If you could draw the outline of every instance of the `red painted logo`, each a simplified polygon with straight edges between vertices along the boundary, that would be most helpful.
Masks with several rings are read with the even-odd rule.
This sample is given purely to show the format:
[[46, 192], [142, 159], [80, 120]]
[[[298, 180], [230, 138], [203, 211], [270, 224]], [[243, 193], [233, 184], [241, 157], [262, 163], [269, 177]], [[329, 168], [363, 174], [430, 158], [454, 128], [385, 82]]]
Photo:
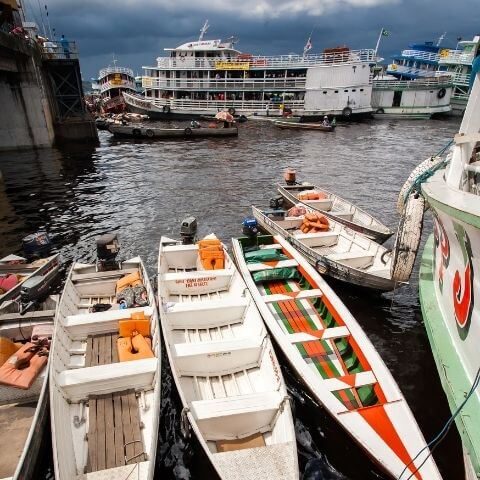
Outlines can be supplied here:
[[450, 245], [448, 237], [445, 229], [441, 221], [438, 216], [434, 213], [434, 236], [435, 248], [440, 247], [440, 253], [441, 259], [438, 272], [439, 282], [439, 287], [441, 292], [443, 291], [444, 273], [449, 264], [450, 260]]

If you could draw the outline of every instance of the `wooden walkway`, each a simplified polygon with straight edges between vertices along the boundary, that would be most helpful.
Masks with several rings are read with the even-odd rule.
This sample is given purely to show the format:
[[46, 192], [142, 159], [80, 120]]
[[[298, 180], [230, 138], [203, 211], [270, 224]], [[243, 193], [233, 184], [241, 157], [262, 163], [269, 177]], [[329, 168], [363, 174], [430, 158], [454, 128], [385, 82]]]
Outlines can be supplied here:
[[[146, 460], [140, 425], [139, 408], [134, 389], [103, 395], [91, 395], [88, 400], [89, 410], [88, 448], [87, 473], [141, 462]], [[118, 334], [113, 334], [92, 335], [87, 338], [87, 345], [85, 367], [115, 363], [119, 362], [117, 347]]]

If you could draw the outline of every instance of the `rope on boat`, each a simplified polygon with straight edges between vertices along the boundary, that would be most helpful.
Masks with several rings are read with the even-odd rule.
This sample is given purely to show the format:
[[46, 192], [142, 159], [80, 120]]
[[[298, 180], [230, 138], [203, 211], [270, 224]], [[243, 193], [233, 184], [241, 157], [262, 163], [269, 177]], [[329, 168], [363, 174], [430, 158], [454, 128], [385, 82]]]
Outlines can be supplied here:
[[417, 454], [406, 466], [398, 478], [400, 480], [407, 469], [419, 456], [424, 450], [429, 448], [433, 445], [428, 454], [421, 464], [414, 470], [406, 480], [410, 480], [420, 469], [432, 454], [435, 449], [446, 436], [455, 419], [456, 418], [475, 391], [480, 384], [480, 367], [477, 371], [473, 384], [469, 392], [463, 401], [457, 409], [451, 416], [437, 435], [424, 447]]

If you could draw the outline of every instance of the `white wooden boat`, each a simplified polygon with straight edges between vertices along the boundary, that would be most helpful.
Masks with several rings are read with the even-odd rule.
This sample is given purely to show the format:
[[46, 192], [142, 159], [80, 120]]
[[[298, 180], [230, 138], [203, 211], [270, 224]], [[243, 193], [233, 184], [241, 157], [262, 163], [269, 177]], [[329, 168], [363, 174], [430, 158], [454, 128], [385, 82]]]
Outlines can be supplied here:
[[[51, 339], [53, 332], [53, 322], [58, 299], [57, 296], [49, 296], [36, 310], [20, 315], [20, 302], [12, 301], [5, 301], [0, 308], [0, 426], [0, 445], [2, 445], [2, 454], [0, 458], [0, 478], [12, 480], [33, 480], [37, 478], [35, 469], [48, 416], [48, 374], [47, 357], [40, 358], [37, 353], [33, 356], [27, 369], [17, 371], [11, 378], [17, 385], [7, 385], [4, 381], [5, 370], [1, 367], [6, 363], [13, 362], [18, 351], [23, 351], [34, 343], [33, 335]], [[25, 375], [31, 375], [31, 368], [39, 371], [28, 388]], [[7, 359], [10, 354], [9, 348], [15, 344], [15, 352]]]
[[[262, 229], [273, 235], [279, 234], [290, 241], [320, 273], [328, 275], [338, 280], [364, 287], [385, 291], [393, 290], [403, 282], [408, 281], [415, 261], [421, 235], [421, 220], [423, 216], [423, 198], [409, 200], [408, 213], [398, 231], [394, 251], [390, 250], [368, 238], [331, 219], [328, 220], [329, 226], [328, 230], [315, 233], [303, 233], [300, 229], [304, 219], [304, 215], [292, 217], [287, 216], [287, 210], [268, 210], [264, 211], [252, 206], [253, 215]], [[308, 213], [314, 212], [312, 208], [306, 207]]]
[[212, 137], [229, 137], [238, 136], [238, 128], [234, 126], [227, 128], [222, 127], [216, 128], [201, 127], [197, 128], [188, 127], [184, 128], [162, 128], [140, 125], [136, 126], [111, 124], [108, 129], [115, 136], [122, 137], [161, 139], [180, 138], [184, 139]]
[[290, 129], [309, 130], [313, 130], [327, 132], [333, 132], [336, 126], [332, 125], [324, 125], [321, 123], [316, 123], [302, 122], [279, 120], [273, 121], [274, 125], [282, 129]]
[[[55, 338], [51, 355], [50, 394], [54, 469], [57, 480], [130, 479], [152, 480], [154, 472], [158, 431], [161, 384], [161, 347], [156, 299], [141, 258], [135, 257], [121, 264], [120, 270], [98, 272], [95, 264], [74, 263], [65, 284], [56, 319]], [[135, 306], [123, 309], [119, 308], [117, 292], [121, 283], [130, 281], [128, 275], [136, 276], [146, 289], [146, 306]], [[89, 312], [99, 304], [110, 304], [111, 308], [105, 311]]]
[[[394, 232], [388, 227], [367, 212], [361, 209], [349, 201], [319, 186], [307, 183], [292, 185], [277, 184], [278, 191], [291, 205], [300, 204], [305, 205], [310, 207], [325, 214], [328, 218], [332, 218], [338, 222], [347, 226], [351, 229], [364, 235], [380, 243], [382, 243], [392, 236]], [[322, 197], [317, 199], [301, 199], [298, 197], [307, 196], [309, 192], [313, 198], [316, 196]]]
[[255, 238], [233, 239], [233, 251], [240, 271], [271, 334], [296, 373], [305, 383], [312, 395], [353, 438], [373, 460], [395, 479], [437, 480], [441, 477], [434, 462], [426, 448], [418, 457], [413, 459], [426, 445], [424, 438], [402, 394], [381, 358], [353, 316], [325, 281], [289, 243], [280, 236], [259, 236]]
[[187, 417], [195, 434], [220, 477], [225, 480], [298, 479], [298, 465], [295, 435], [290, 405], [281, 371], [264, 324], [240, 274], [224, 249], [220, 252], [225, 260], [224, 268], [205, 271], [199, 258], [198, 245], [184, 245], [162, 236], [159, 253], [159, 307], [163, 333], [173, 376]]

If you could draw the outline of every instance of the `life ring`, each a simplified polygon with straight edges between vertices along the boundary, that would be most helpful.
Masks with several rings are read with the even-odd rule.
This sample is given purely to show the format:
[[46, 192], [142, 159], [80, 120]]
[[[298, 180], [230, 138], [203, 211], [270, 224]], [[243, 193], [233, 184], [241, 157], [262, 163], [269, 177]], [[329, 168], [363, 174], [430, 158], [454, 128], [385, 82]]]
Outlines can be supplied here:
[[374, 112], [377, 114], [384, 114], [385, 112], [383, 108], [379, 108]]
[[162, 110], [164, 114], [165, 113], [170, 113], [171, 109], [170, 110], [170, 106], [166, 105], [164, 105]]
[[315, 264], [315, 268], [321, 275], [325, 275], [328, 271], [329, 269], [327, 264], [322, 260], [318, 259]]
[[140, 137], [141, 135], [141, 130], [137, 128], [134, 128], [132, 131], [132, 135], [135, 137]]
[[232, 116], [235, 115], [236, 111], [234, 107], [230, 107], [228, 110], [228, 114], [229, 112]]
[[184, 129], [184, 135], [187, 136], [191, 136], [192, 134], [193, 133], [191, 128], [189, 127], [188, 127]]
[[146, 136], [150, 138], [153, 138], [154, 136], [155, 135], [153, 130], [151, 129], [147, 129], [145, 132]]
[[345, 107], [342, 111], [342, 115], [345, 117], [350, 117], [352, 114], [352, 109], [349, 107]]
[[437, 93], [437, 97], [440, 99], [443, 99], [441, 98], [445, 97], [446, 93], [446, 89], [445, 88], [441, 88]]

